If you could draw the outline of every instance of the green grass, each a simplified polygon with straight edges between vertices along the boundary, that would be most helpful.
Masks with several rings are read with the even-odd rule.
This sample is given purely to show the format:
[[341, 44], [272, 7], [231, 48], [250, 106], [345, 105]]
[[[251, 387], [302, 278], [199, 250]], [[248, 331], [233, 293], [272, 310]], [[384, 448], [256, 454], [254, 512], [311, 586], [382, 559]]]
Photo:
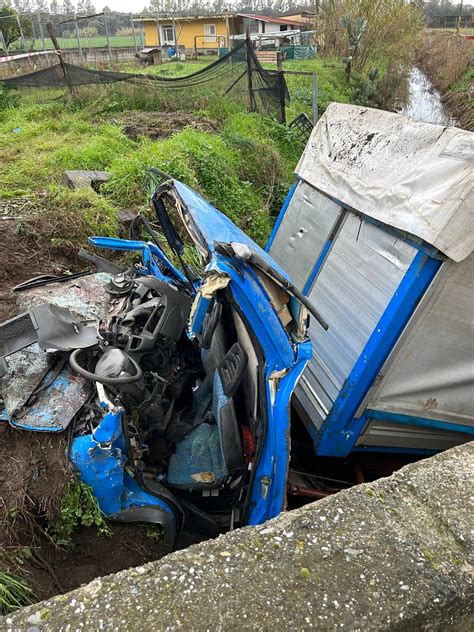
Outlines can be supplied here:
[[106, 536], [110, 536], [112, 532], [106, 521], [105, 517], [99, 506], [97, 499], [92, 492], [92, 488], [84, 483], [77, 480], [72, 480], [66, 488], [62, 500], [60, 513], [54, 528], [54, 533], [57, 543], [64, 546], [72, 546], [72, 534], [80, 526], [87, 527], [96, 526], [98, 535]]
[[[116, 101], [112, 112], [107, 112], [111, 100], [105, 95], [92, 105], [79, 106], [58, 100], [42, 104], [30, 102], [20, 94], [20, 105], [0, 111], [0, 198], [33, 194], [38, 191], [43, 193], [52, 247], [70, 245], [76, 248], [83, 244], [87, 235], [96, 234], [116, 235], [118, 231], [117, 214], [122, 207], [139, 209], [148, 203], [147, 172], [150, 167], [156, 167], [192, 186], [261, 244], [265, 242], [292, 179], [292, 173], [302, 149], [301, 145], [285, 127], [257, 113], [248, 114], [232, 101], [209, 99], [198, 111], [217, 123], [216, 133], [187, 128], [165, 139], [155, 140], [140, 136], [135, 142], [126, 137], [118, 120], [130, 103]], [[98, 193], [86, 189], [73, 191], [62, 184], [62, 176], [65, 169], [99, 169], [109, 171], [113, 177]]]
[[35, 600], [33, 591], [24, 578], [6, 572], [0, 571], [0, 616], [4, 616], [10, 613], [34, 602]]
[[[2, 102], [5, 108], [10, 98], [12, 107], [0, 110], [0, 198], [42, 193], [52, 247], [72, 246], [76, 249], [84, 244], [86, 236], [93, 234], [115, 235], [118, 231], [117, 217], [119, 209], [128, 208], [140, 209], [148, 204], [147, 174], [149, 167], [155, 167], [190, 185], [223, 212], [260, 244], [264, 244], [293, 178], [293, 172], [303, 147], [289, 130], [268, 117], [244, 111], [244, 107], [228, 99], [215, 97], [188, 101], [180, 106], [215, 121], [216, 132], [187, 128], [161, 140], [151, 140], [146, 136], [131, 141], [123, 132], [121, 122], [126, 110], [159, 110], [162, 105], [169, 107], [170, 103], [161, 104], [157, 95], [148, 90], [136, 89], [128, 84], [115, 84], [108, 87], [94, 86], [84, 89], [83, 103], [68, 101], [61, 92], [21, 91], [6, 94]], [[345, 82], [343, 64], [339, 61], [316, 58], [312, 60], [284, 62], [284, 69], [318, 72], [319, 108], [320, 114], [331, 100], [351, 102], [353, 86]], [[112, 178], [98, 193], [87, 189], [73, 191], [62, 184], [62, 174], [67, 169], [94, 169], [110, 171]], [[312, 116], [312, 85], [310, 76], [287, 76], [291, 100], [287, 113], [288, 122], [302, 111]], [[172, 62], [145, 69], [146, 73], [170, 76], [184, 76], [203, 67], [211, 61], [207, 58], [196, 61]], [[125, 70], [136, 71], [136, 66], [129, 64]]]
[[474, 81], [474, 68], [469, 67], [463, 74], [455, 83], [450, 86], [450, 90], [454, 92], [463, 93], [469, 94], [472, 88]]

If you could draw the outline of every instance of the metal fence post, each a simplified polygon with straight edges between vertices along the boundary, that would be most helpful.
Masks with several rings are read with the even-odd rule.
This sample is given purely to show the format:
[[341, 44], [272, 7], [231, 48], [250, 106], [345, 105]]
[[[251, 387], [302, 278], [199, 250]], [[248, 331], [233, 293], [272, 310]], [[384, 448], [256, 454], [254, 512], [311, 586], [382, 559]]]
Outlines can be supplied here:
[[8, 49], [6, 43], [3, 33], [2, 29], [0, 27], [0, 44], [7, 55], [8, 52]]
[[55, 34], [53, 26], [51, 22], [47, 22], [46, 26], [55, 51], [58, 55], [59, 60], [64, 76], [65, 81], [68, 87], [71, 96], [73, 96], [73, 87], [69, 77], [63, 57], [61, 48]]
[[251, 54], [251, 45], [250, 32], [248, 28], [246, 31], [246, 54], [247, 68], [248, 90], [248, 112], [254, 112], [256, 108], [254, 91], [253, 90], [253, 84], [252, 71], [253, 73]]
[[41, 19], [41, 14], [39, 10], [37, 13], [37, 17], [39, 28], [40, 36], [42, 43], [42, 48], [44, 52], [46, 49], [44, 33], [42, 24]]
[[107, 41], [107, 44], [109, 56], [109, 61], [111, 65], [112, 63], [112, 55], [111, 51], [109, 33], [107, 19], [107, 13], [104, 9], [103, 13], [104, 17], [104, 24]]
[[79, 55], [81, 60], [84, 61], [81, 44], [80, 39], [80, 35], [78, 25], [77, 14], [74, 14], [74, 19], [76, 35], [78, 46]]
[[136, 37], [134, 22], [133, 17], [133, 13], [130, 13], [130, 18], [132, 30], [133, 40], [134, 49], [136, 54], [138, 51]]
[[318, 85], [317, 74], [313, 72], [312, 77], [312, 96], [313, 118], [313, 125], [316, 125], [318, 118]]
[[18, 15], [15, 16], [19, 31], [22, 44], [22, 46], [25, 53], [26, 51], [26, 46], [24, 34], [22, 27], [21, 22]]

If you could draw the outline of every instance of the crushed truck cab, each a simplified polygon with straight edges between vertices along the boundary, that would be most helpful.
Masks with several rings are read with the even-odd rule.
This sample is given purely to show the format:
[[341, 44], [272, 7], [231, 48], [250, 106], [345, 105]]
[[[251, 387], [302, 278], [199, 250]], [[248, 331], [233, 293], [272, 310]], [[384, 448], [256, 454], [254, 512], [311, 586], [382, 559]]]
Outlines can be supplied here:
[[[307, 336], [308, 310], [282, 269], [232, 222], [193, 191], [177, 181], [169, 181], [157, 189], [152, 202], [169, 246], [167, 255], [149, 224], [151, 242], [95, 237], [89, 241], [98, 248], [140, 253], [140, 262], [121, 271], [81, 278], [81, 284], [100, 284], [107, 301], [95, 322], [86, 322], [76, 300], [65, 290], [58, 292], [62, 303], [38, 309], [49, 317], [38, 317], [37, 305], [0, 327], [0, 343], [5, 364], [3, 420], [29, 431], [69, 431], [71, 439], [67, 458], [81, 480], [91, 487], [104, 514], [113, 521], [158, 523], [170, 550], [184, 542], [218, 535], [221, 531], [249, 524], [258, 524], [279, 514], [285, 506], [289, 454], [289, 411], [292, 392], [311, 355], [311, 344]], [[27, 389], [22, 381], [22, 401], [13, 404], [12, 392], [18, 392], [21, 357], [28, 362], [33, 353], [35, 359]], [[198, 271], [185, 264], [183, 239], [192, 244], [203, 264]], [[53, 390], [59, 397], [47, 424], [38, 411], [48, 410]], [[50, 334], [50, 330], [68, 332], [60, 340]], [[22, 322], [27, 335], [14, 337]]]

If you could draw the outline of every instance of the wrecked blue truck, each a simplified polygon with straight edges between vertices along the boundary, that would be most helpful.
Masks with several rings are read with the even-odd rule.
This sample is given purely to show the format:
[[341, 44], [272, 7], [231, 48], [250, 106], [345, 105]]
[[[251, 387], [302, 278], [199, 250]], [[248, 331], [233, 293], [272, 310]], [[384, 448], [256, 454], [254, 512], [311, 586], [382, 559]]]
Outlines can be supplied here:
[[[310, 313], [325, 329], [328, 325], [272, 259], [228, 219], [187, 186], [169, 179], [156, 190], [151, 203], [169, 247], [166, 252], [146, 218], [141, 218], [151, 240], [92, 237], [89, 242], [97, 248], [140, 254], [140, 262], [121, 270], [104, 258], [88, 254], [102, 272], [78, 277], [71, 287], [96, 296], [89, 314], [67, 288], [72, 282], [61, 285], [55, 277], [36, 278], [20, 287], [31, 297], [27, 310], [0, 326], [0, 372], [3, 376], [1, 419], [25, 431], [69, 433], [67, 460], [80, 479], [91, 487], [105, 516], [116, 521], [154, 523], [162, 528], [164, 542], [171, 550], [187, 539], [213, 538], [223, 530], [260, 523], [279, 514], [285, 506], [290, 447], [289, 428], [290, 400], [294, 387], [312, 354], [307, 332]], [[184, 251], [192, 247], [204, 264], [200, 273], [185, 262]], [[52, 282], [57, 289], [55, 303], [44, 302]]]

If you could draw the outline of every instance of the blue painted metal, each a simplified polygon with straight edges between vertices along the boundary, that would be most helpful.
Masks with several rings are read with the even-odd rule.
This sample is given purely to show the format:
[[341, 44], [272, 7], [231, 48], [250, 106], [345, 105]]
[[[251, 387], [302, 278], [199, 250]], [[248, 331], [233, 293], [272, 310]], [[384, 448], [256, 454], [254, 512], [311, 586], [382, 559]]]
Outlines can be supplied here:
[[[177, 279], [187, 284], [188, 282], [184, 274], [177, 268], [173, 265], [164, 252], [153, 243], [134, 240], [129, 240], [107, 237], [99, 237], [95, 236], [88, 239], [89, 243], [97, 247], [103, 248], [116, 251], [137, 251], [142, 252], [143, 262], [149, 268], [149, 272], [165, 282], [173, 282]], [[172, 277], [163, 274], [152, 257], [152, 255], [156, 256], [171, 273]]]
[[187, 214], [188, 225], [195, 227], [196, 236], [203, 247], [207, 249], [211, 255], [214, 251], [214, 245], [215, 241], [229, 243], [234, 242], [248, 245], [256, 252], [272, 267], [288, 279], [288, 275], [273, 259], [267, 252], [262, 249], [227, 217], [193, 190], [177, 180], [172, 182]]
[[[265, 391], [260, 394], [266, 398], [266, 430], [259, 460], [255, 465], [254, 483], [251, 490], [252, 502], [248, 522], [255, 525], [279, 514], [284, 505], [289, 454], [289, 413], [290, 399], [296, 383], [311, 356], [311, 342], [296, 344], [284, 327], [264, 286], [252, 267], [242, 261], [234, 260], [216, 253], [214, 246], [215, 241], [246, 243], [283, 276], [288, 276], [266, 252], [261, 249], [226, 217], [192, 190], [179, 182], [173, 182], [190, 224], [210, 254], [206, 271], [214, 269], [229, 275], [230, 280], [228, 288], [259, 346], [264, 362]], [[75, 466], [82, 481], [90, 485], [104, 513], [111, 516], [131, 507], [153, 506], [174, 515], [174, 511], [166, 502], [146, 492], [127, 470], [127, 448], [122, 423], [123, 409], [108, 410], [94, 433], [75, 438], [70, 451], [71, 461]], [[144, 274], [153, 274], [164, 282], [187, 281], [184, 276], [155, 244], [131, 240], [94, 237], [88, 241], [95, 246], [114, 250], [142, 252]], [[203, 319], [211, 302], [203, 299], [198, 306], [191, 327], [193, 333], [201, 332]], [[156, 257], [170, 274], [164, 272], [157, 266]]]
[[331, 456], [346, 456], [353, 448], [365, 423], [365, 418], [354, 419], [356, 412], [409, 319], [418, 303], [431, 283], [442, 262], [429, 257], [422, 252], [418, 252], [374, 330], [341, 390], [319, 432], [319, 440], [316, 449], [318, 455]]
[[273, 396], [270, 382], [272, 367], [267, 358], [265, 372], [267, 423], [265, 440], [255, 472], [253, 485], [251, 490], [250, 507], [247, 523], [251, 525], [260, 524], [269, 519], [278, 515], [284, 507], [286, 495], [287, 476], [290, 451], [290, 400], [296, 384], [311, 357], [312, 351], [311, 343], [308, 341], [299, 345], [296, 360], [285, 376], [281, 378]]
[[[208, 268], [218, 270], [230, 276], [229, 288], [257, 340], [265, 359], [264, 370], [267, 420], [265, 437], [256, 469], [251, 494], [251, 505], [248, 518], [248, 524], [259, 524], [279, 514], [284, 506], [286, 494], [286, 484], [289, 455], [289, 415], [290, 399], [296, 384], [311, 356], [311, 341], [300, 343], [295, 347], [271, 303], [270, 298], [253, 269], [243, 261], [234, 261], [215, 253]], [[278, 386], [273, 394], [270, 380], [272, 373], [285, 370], [288, 372], [278, 380]], [[270, 481], [267, 487], [262, 481]], [[265, 497], [261, 496], [264, 489]]]
[[[71, 371], [65, 366], [50, 385], [38, 394], [32, 405], [22, 409], [22, 417], [9, 416], [8, 422], [14, 427], [35, 432], [59, 432], [64, 431], [83, 405], [87, 402], [91, 393], [90, 384], [85, 379]], [[43, 378], [39, 386], [47, 383], [50, 378], [51, 370]]]
[[282, 221], [285, 214], [293, 196], [298, 184], [298, 180], [295, 181], [289, 190], [271, 233], [265, 247], [265, 251], [269, 252], [271, 246], [277, 233]]
[[204, 297], [201, 293], [196, 300], [198, 301], [194, 313], [193, 313], [191, 322], [188, 329], [188, 334], [190, 338], [194, 338], [196, 335], [201, 333], [205, 316], [211, 304], [213, 299]]
[[384, 411], [380, 411], [371, 409], [367, 409], [365, 412], [366, 417], [368, 418], [390, 422], [397, 424], [414, 425], [430, 428], [474, 435], [474, 427], [458, 423], [453, 423], [445, 421], [395, 413]]
[[352, 452], [366, 452], [383, 453], [423, 455], [424, 456], [431, 456], [438, 453], [440, 451], [426, 449], [408, 448], [397, 447], [389, 446], [355, 446]]
[[277, 371], [291, 367], [295, 360], [295, 353], [289, 335], [283, 327], [280, 319], [271, 304], [270, 299], [263, 286], [251, 267], [243, 262], [231, 261], [220, 255], [214, 254], [212, 264], [209, 268], [216, 269], [229, 275], [230, 281], [228, 286], [236, 302], [244, 314], [260, 345], [264, 349], [267, 362]]
[[156, 507], [172, 515], [174, 520], [174, 512], [166, 502], [146, 492], [126, 470], [126, 444], [122, 424], [123, 408], [115, 412], [109, 411], [105, 416], [94, 433], [78, 437], [74, 439], [69, 457], [79, 473], [79, 478], [91, 487], [101, 509], [106, 516], [112, 516], [132, 507]]
[[334, 240], [328, 239], [323, 248], [318, 258], [315, 263], [315, 265], [302, 291], [306, 295], [310, 291], [316, 277], [318, 273], [321, 268]]

